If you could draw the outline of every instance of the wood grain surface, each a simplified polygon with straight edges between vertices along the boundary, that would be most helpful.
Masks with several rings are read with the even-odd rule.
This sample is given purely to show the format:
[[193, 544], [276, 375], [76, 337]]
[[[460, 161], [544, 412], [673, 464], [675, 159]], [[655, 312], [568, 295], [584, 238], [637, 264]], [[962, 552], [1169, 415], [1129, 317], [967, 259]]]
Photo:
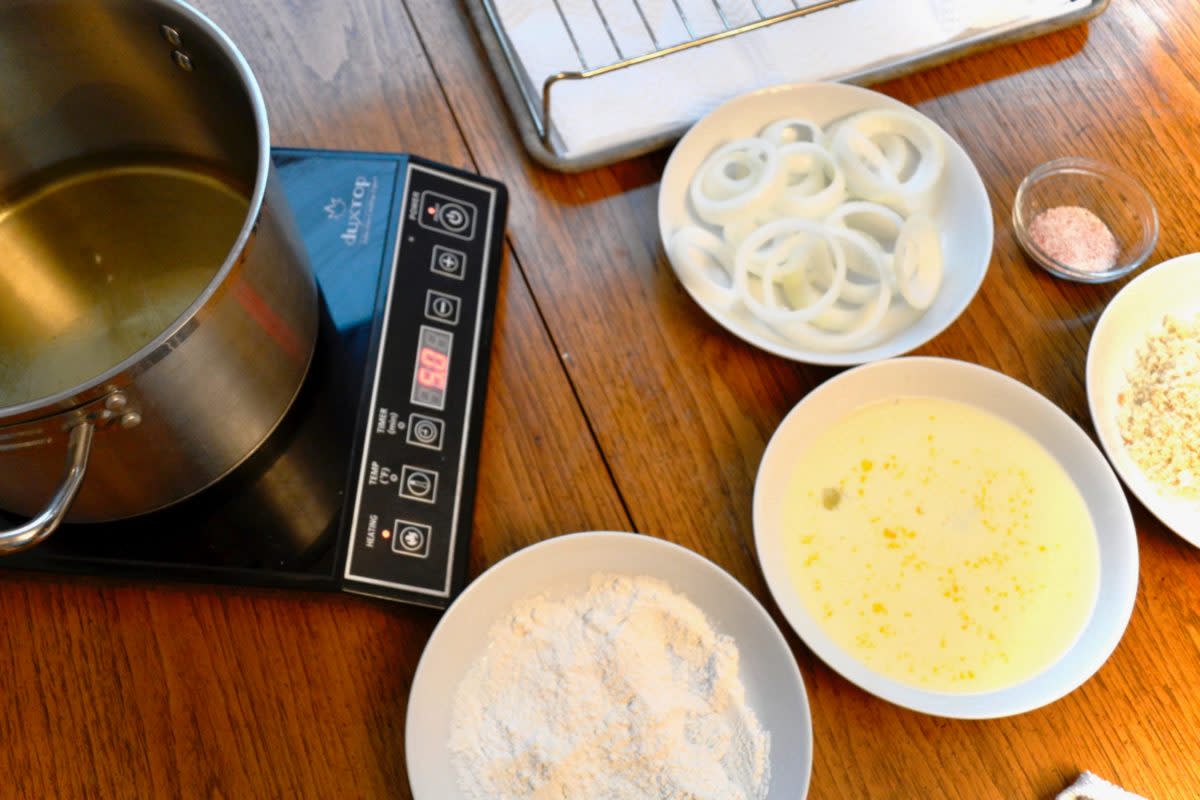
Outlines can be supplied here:
[[[1048, 800], [1086, 768], [1155, 800], [1200, 798], [1200, 552], [1175, 537], [1132, 500], [1141, 546], [1141, 587], [1127, 635], [1104, 668], [1076, 692], [1044, 709], [1004, 720], [962, 723], [908, 712], [867, 695], [824, 666], [790, 632], [766, 591], [753, 548], [750, 502], [757, 463], [774, 428], [793, 405], [835, 371], [777, 359], [728, 335], [692, 303], [674, 278], [657, 239], [656, 198], [666, 152], [571, 177], [545, 171], [527, 158], [464, 8], [446, 0], [197, 0], [240, 46], [263, 84], [277, 145], [413, 152], [501, 179], [512, 192], [507, 257], [496, 325], [471, 564], [473, 575], [523, 545], [576, 529], [631, 529], [670, 539], [714, 559], [758, 596], [784, 629], [806, 680], [814, 717], [813, 799]], [[0, 797], [410, 797], [403, 756], [406, 695], [435, 614], [345, 598], [221, 588], [123, 584], [0, 573]], [[1092, 326], [1121, 283], [1089, 286], [1060, 282], [1031, 267], [1019, 254], [1009, 222], [1015, 188], [1032, 166], [1063, 154], [1093, 156], [1119, 164], [1140, 176], [1158, 202], [1163, 231], [1151, 263], [1200, 249], [1200, 9], [1190, 0], [1118, 0], [1093, 24], [1004, 48], [877, 87], [928, 114], [959, 140], [980, 169], [994, 208], [997, 245], [986, 282], [964, 316], [920, 352], [969, 360], [1000, 370], [1042, 391], [1091, 433], [1084, 387], [1085, 354]]]

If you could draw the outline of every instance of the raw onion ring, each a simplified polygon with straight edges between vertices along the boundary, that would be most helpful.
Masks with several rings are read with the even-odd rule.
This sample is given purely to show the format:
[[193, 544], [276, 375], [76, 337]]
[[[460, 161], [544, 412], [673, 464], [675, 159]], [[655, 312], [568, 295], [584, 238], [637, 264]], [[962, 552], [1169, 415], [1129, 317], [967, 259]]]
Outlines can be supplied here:
[[[793, 235], [779, 238], [768, 246], [753, 253], [748, 258], [746, 269], [750, 274], [760, 278], [769, 263], [781, 264], [791, 256], [797, 239], [807, 235], [804, 233], [794, 233]], [[758, 222], [733, 223], [722, 231], [726, 233], [726, 243], [730, 245], [735, 252], [742, 242], [760, 228], [775, 220], [767, 220]], [[736, 240], [729, 238], [729, 233], [736, 235]]]
[[735, 250], [750, 234], [771, 220], [759, 218], [741, 217], [723, 226], [722, 235], [726, 243]]
[[[777, 152], [783, 163], [783, 171], [785, 175], [785, 183], [782, 191], [774, 207], [789, 215], [811, 219], [817, 219], [827, 215], [846, 199], [846, 176], [834, 155], [820, 145], [812, 143], [796, 143], [780, 147]], [[806, 180], [794, 187], [786, 183], [794, 169], [803, 169], [806, 163], [809, 168], [802, 173], [806, 176]], [[815, 174], [822, 178], [822, 188], [815, 192], [805, 191], [807, 177]]]
[[[850, 308], [834, 305], [810, 321], [800, 322], [776, 328], [781, 334], [798, 343], [830, 350], [842, 350], [854, 347], [880, 326], [891, 304], [892, 293], [884, 282], [883, 262], [875, 262], [880, 270], [877, 276], [877, 290], [871, 299], [857, 308]], [[806, 282], [800, 284], [801, 301], [811, 297], [816, 290]], [[837, 249], [842, 246], [838, 239], [850, 240], [834, 232], [829, 240]]]
[[919, 213], [907, 220], [897, 242], [894, 269], [900, 294], [910, 305], [919, 310], [925, 310], [931, 306], [942, 284], [944, 260], [937, 228], [927, 216]]
[[900, 171], [894, 165], [882, 148], [870, 137], [852, 128], [848, 128], [842, 136], [835, 141], [835, 146], [843, 148], [836, 157], [847, 164], [847, 171], [865, 167], [865, 175], [879, 185], [867, 184], [861, 179], [856, 178], [855, 186], [865, 196], [879, 191], [879, 186], [886, 187], [888, 191], [899, 191], [901, 184]]
[[[857, 231], [869, 237], [878, 243], [885, 254], [894, 255], [895, 245], [905, 221], [904, 217], [889, 206], [862, 200], [847, 201], [834, 209], [825, 219], [826, 223], [832, 226]], [[853, 224], [852, 217], [868, 217], [883, 224], [880, 226], [888, 229], [888, 235], [883, 239], [876, 228]]]
[[[923, 206], [942, 175], [945, 167], [945, 151], [940, 132], [932, 125], [914, 112], [891, 109], [880, 109], [861, 112], [842, 122], [833, 136], [831, 149], [844, 166], [849, 190], [860, 197], [894, 206], [904, 211], [913, 211]], [[895, 134], [903, 137], [918, 151], [919, 159], [912, 174], [903, 180], [891, 172], [887, 156], [872, 139], [885, 134]], [[871, 164], [864, 163], [864, 155]]]
[[[891, 275], [890, 259], [873, 239], [857, 231], [838, 228], [829, 230], [829, 235], [851, 246], [848, 250], [857, 251], [859, 255], [864, 256], [864, 262], [851, 258], [849, 251], [846, 256], [847, 268], [847, 277], [839, 299], [852, 304], [862, 304], [874, 300], [879, 288], [878, 283], [882, 280], [884, 290], [894, 295], [895, 285]], [[871, 279], [867, 282], [854, 281], [849, 278], [852, 274]], [[821, 271], [815, 270], [809, 274], [819, 279], [823, 278]], [[809, 284], [820, 291], [821, 286], [810, 280]]]
[[[702, 190], [714, 199], [726, 200], [746, 191], [753, 182], [757, 171], [761, 170], [762, 160], [755, 162], [755, 156], [745, 150], [735, 150], [729, 154], [728, 160], [718, 168], [714, 167], [701, 174]], [[741, 167], [744, 171], [743, 175], [734, 177], [729, 174], [730, 167]]]
[[[751, 217], [770, 207], [782, 189], [785, 176], [781, 167], [781, 160], [774, 145], [757, 138], [734, 140], [719, 148], [706, 159], [690, 185], [689, 194], [693, 208], [702, 220], [713, 225], [721, 226], [742, 218]], [[721, 179], [710, 177], [714, 171], [721, 174], [730, 163], [762, 164], [753, 168], [753, 179], [735, 194], [727, 197], [708, 194], [707, 190], [711, 183]], [[740, 152], [749, 152], [749, 160], [735, 155]]]
[[[760, 134], [760, 138], [779, 146], [800, 142], [820, 143], [824, 137], [824, 133], [819, 125], [811, 121], [800, 118], [785, 118], [769, 124]], [[794, 129], [802, 129], [808, 132], [808, 140], [797, 136], [793, 138], [788, 138], [788, 132]]]
[[910, 159], [908, 143], [903, 136], [893, 133], [884, 133], [872, 138], [873, 142], [880, 148], [892, 172], [898, 177], [903, 175]]
[[882, 178], [889, 181], [893, 180], [898, 184], [904, 180], [903, 176], [909, 164], [909, 146], [905, 137], [897, 133], [884, 133], [869, 137], [855, 131], [850, 137], [857, 152], [873, 171]]
[[[668, 246], [668, 255], [671, 262], [676, 268], [682, 281], [688, 289], [715, 307], [723, 309], [730, 309], [740, 301], [735, 287], [733, 270], [734, 258], [733, 249], [713, 233], [697, 226], [685, 226], [674, 233]], [[695, 251], [700, 251], [729, 278], [729, 284], [725, 285], [714, 279], [710, 269], [703, 263], [694, 258]]]
[[[734, 286], [742, 302], [753, 315], [771, 325], [787, 325], [792, 323], [807, 322], [832, 306], [840, 292], [846, 276], [846, 262], [843, 250], [829, 238], [827, 228], [819, 223], [803, 219], [783, 219], [763, 226], [750, 235], [736, 251], [734, 259]], [[785, 273], [806, 269], [808, 263], [814, 255], [812, 247], [803, 247], [805, 237], [814, 237], [828, 246], [834, 260], [834, 274], [829, 288], [819, 301], [802, 308], [791, 309], [781, 308], [774, 300], [775, 276], [781, 266], [785, 268]], [[761, 281], [765, 302], [756, 298], [751, 290], [749, 264], [765, 245], [777, 238], [786, 244], [788, 257], [784, 260], [767, 259]], [[775, 251], [780, 245], [778, 241], [770, 250]]]

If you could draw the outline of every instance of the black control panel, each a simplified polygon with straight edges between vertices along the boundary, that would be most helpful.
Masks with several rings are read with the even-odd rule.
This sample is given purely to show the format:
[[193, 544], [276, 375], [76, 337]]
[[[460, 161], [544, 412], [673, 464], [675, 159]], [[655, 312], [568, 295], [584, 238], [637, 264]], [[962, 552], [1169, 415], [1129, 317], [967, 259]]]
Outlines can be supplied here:
[[346, 500], [342, 588], [347, 591], [444, 608], [464, 585], [493, 318], [507, 204], [504, 185], [410, 156], [402, 166], [397, 192], [400, 212], [391, 247], [391, 269], [380, 280], [375, 318], [376, 327], [368, 362], [356, 444]]

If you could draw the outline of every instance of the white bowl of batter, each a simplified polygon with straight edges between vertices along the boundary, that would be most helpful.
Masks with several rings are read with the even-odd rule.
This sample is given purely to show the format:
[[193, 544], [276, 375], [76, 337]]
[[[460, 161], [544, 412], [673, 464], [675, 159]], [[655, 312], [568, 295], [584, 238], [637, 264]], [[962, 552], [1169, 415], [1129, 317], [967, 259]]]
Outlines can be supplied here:
[[978, 365], [938, 358], [906, 358], [879, 362], [843, 373], [814, 390], [781, 422], [762, 459], [754, 493], [754, 524], [758, 554], [769, 588], [795, 631], [829, 666], [862, 689], [905, 708], [951, 718], [994, 718], [1030, 711], [1067, 695], [1097, 671], [1118, 644], [1132, 612], [1138, 577], [1136, 534], [1124, 493], [1106, 460], [1082, 429], [1049, 400], [1017, 381]]

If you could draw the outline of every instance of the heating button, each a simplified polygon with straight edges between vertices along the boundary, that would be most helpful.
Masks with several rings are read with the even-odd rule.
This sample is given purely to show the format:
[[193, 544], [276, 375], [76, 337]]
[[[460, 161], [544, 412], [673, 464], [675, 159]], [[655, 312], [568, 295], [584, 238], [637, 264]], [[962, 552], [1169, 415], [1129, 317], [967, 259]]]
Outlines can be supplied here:
[[393, 552], [401, 555], [424, 559], [428, 557], [432, 532], [431, 526], [420, 523], [397, 519], [394, 525], [395, 534], [392, 539], [392, 548]]

